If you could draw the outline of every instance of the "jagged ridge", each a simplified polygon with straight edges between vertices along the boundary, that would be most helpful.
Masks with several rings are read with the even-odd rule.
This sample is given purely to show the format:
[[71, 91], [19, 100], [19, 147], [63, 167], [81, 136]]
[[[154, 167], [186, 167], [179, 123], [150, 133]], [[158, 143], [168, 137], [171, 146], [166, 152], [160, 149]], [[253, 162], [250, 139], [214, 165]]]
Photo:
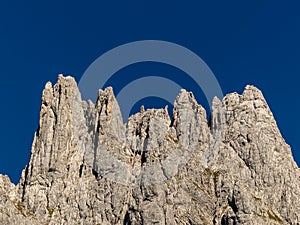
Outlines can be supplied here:
[[208, 124], [205, 110], [197, 103], [192, 93], [182, 90], [175, 101], [172, 119], [168, 116], [168, 109], [143, 110], [129, 118], [127, 124], [123, 123], [119, 107], [111, 88], [99, 90], [97, 103], [82, 101], [75, 80], [71, 77], [59, 76], [56, 86], [48, 82], [43, 92], [39, 125], [32, 147], [30, 163], [23, 172], [20, 182], [16, 187], [4, 176], [0, 175], [0, 224], [223, 224], [300, 224], [299, 188], [300, 180], [299, 170], [292, 157], [291, 150], [282, 137], [271, 112], [260, 90], [248, 85], [242, 95], [235, 93], [228, 95], [221, 101], [215, 97], [212, 105], [211, 120]]

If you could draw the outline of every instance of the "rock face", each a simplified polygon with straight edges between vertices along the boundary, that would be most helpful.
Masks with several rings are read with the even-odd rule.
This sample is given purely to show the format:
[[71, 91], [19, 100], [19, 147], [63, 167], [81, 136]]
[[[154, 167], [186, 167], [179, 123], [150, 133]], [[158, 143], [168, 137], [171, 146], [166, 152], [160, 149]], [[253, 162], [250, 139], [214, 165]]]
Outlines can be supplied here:
[[47, 83], [43, 92], [40, 116], [39, 127], [35, 134], [29, 165], [24, 170], [19, 184], [15, 186], [10, 182], [8, 177], [0, 175], [0, 224], [102, 224], [136, 225], [141, 224], [205, 224], [209, 225], [268, 224], [281, 224], [300, 225], [300, 171], [292, 157], [291, 150], [282, 137], [271, 112], [261, 92], [253, 86], [247, 86], [242, 95], [235, 93], [228, 95], [222, 100], [215, 98], [212, 105], [211, 120], [207, 122], [205, 110], [196, 101], [192, 93], [182, 90], [175, 101], [172, 120], [167, 109], [143, 110], [129, 118], [127, 124], [123, 123], [119, 107], [111, 88], [99, 91], [97, 103], [82, 101], [74, 78], [60, 75], [56, 84]]

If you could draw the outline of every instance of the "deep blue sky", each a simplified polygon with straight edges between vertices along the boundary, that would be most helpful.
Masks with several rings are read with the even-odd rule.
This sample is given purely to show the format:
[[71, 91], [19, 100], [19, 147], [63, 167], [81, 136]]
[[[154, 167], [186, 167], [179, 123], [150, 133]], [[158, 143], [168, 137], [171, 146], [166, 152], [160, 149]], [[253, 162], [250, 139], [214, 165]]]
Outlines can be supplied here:
[[[299, 92], [300, 58], [300, 17], [298, 1], [254, 0], [248, 1], [108, 1], [47, 1], [1, 1], [0, 6], [0, 57], [1, 93], [1, 142], [0, 173], [9, 175], [14, 183], [18, 182], [21, 171], [28, 162], [33, 135], [38, 125], [40, 102], [42, 89], [48, 80], [55, 83], [58, 73], [73, 75], [78, 81], [89, 65], [101, 54], [119, 45], [136, 40], [153, 39], [163, 40], [177, 43], [190, 49], [199, 55], [209, 66], [217, 77], [224, 93], [236, 91], [241, 93], [246, 84], [254, 84], [262, 90], [273, 112], [284, 137], [291, 146], [296, 160], [300, 165], [300, 142], [299, 135], [300, 119]], [[139, 70], [148, 69], [149, 67], [135, 67]]]

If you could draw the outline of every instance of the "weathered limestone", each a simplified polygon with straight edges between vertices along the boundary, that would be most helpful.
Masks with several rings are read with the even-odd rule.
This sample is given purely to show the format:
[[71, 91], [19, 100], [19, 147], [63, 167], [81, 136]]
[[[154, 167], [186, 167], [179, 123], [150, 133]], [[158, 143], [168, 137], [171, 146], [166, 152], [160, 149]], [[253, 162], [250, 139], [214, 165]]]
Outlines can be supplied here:
[[130, 117], [127, 123], [123, 123], [118, 103], [111, 88], [99, 91], [97, 103], [82, 101], [74, 78], [60, 75], [56, 84], [47, 83], [43, 92], [40, 115], [39, 127], [35, 134], [28, 166], [24, 169], [20, 183], [16, 186], [11, 183], [8, 177], [0, 175], [0, 224], [118, 224], [122, 225], [157, 224], [199, 224], [230, 225], [247, 224], [251, 225], [272, 224], [300, 225], [300, 171], [292, 157], [291, 150], [282, 137], [272, 114], [260, 90], [248, 85], [242, 95], [236, 93], [228, 94], [223, 100], [213, 99], [210, 122], [207, 121], [205, 109], [197, 103], [192, 93], [182, 90], [175, 101], [172, 119], [168, 114], [168, 109], [150, 109], [145, 111], [142, 107], [140, 112]]

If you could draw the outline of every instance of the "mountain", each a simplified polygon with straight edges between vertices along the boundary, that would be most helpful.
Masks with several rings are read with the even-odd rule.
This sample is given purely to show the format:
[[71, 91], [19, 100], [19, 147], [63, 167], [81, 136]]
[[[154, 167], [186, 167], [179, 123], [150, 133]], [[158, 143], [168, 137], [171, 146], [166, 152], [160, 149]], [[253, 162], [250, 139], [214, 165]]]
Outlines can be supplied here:
[[42, 95], [39, 126], [34, 136], [29, 165], [23, 170], [20, 182], [17, 186], [12, 184], [7, 176], [0, 175], [0, 224], [54, 224], [118, 224], [122, 225], [155, 224], [190, 224], [225, 225], [300, 224], [300, 170], [293, 159], [290, 147], [284, 140], [278, 128], [275, 120], [260, 90], [252, 86], [247, 86], [241, 95], [236, 93], [229, 94], [222, 100], [215, 98], [212, 104], [211, 118], [209, 122], [203, 107], [197, 103], [192, 93], [182, 90], [175, 101], [172, 118], [168, 115], [168, 108], [146, 110], [142, 107], [140, 112], [130, 117], [124, 125], [118, 104], [111, 88], [99, 90], [96, 105], [89, 101], [83, 101], [74, 78], [60, 75], [56, 84], [47, 83]]

